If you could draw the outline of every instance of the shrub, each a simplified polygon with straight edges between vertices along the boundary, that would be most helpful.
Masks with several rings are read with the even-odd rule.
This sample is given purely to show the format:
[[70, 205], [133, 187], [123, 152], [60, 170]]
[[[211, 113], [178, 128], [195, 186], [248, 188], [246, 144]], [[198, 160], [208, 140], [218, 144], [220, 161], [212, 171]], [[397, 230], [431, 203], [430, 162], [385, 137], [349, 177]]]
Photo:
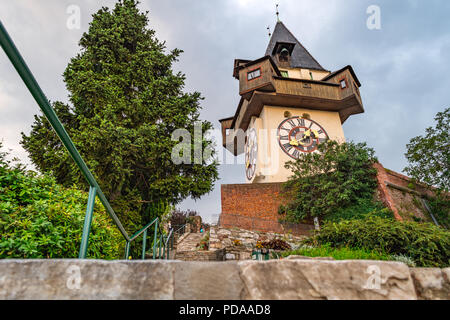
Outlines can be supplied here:
[[342, 220], [364, 219], [370, 216], [376, 216], [389, 219], [394, 219], [394, 215], [389, 209], [384, 207], [382, 203], [373, 201], [372, 199], [358, 199], [354, 204], [347, 207], [337, 209], [333, 212], [324, 217], [324, 221], [329, 221], [338, 222]]
[[171, 216], [170, 221], [172, 226], [179, 226], [184, 225], [191, 221], [192, 221], [191, 217], [196, 216], [198, 216], [198, 212], [190, 210], [184, 211], [177, 208], [171, 212]]
[[390, 260], [401, 262], [405, 263], [406, 264], [410, 267], [416, 267], [416, 265], [414, 261], [409, 257], [404, 255], [391, 255], [390, 258]]
[[[57, 184], [54, 178], [48, 175], [38, 176], [30, 171], [25, 171], [20, 165], [12, 167], [10, 162], [6, 161], [4, 152], [0, 157], [0, 258], [77, 258], [79, 251], [87, 201], [88, 197], [87, 193], [74, 188], [65, 188]], [[112, 259], [119, 258], [123, 255], [124, 240], [99, 201], [97, 199], [92, 223], [87, 256], [91, 258]]]
[[441, 193], [437, 193], [435, 198], [429, 200], [428, 202], [435, 217], [440, 225], [445, 228], [449, 229], [450, 227], [450, 197], [447, 196]]
[[352, 142], [340, 144], [331, 140], [319, 145], [319, 153], [304, 154], [296, 161], [287, 162], [286, 167], [294, 173], [285, 184], [284, 189], [287, 198], [294, 199], [279, 208], [279, 212], [287, 221], [296, 223], [306, 218], [328, 216], [340, 208], [346, 208], [353, 205], [360, 199], [372, 199], [377, 185], [376, 175], [377, 171], [372, 165], [377, 162], [373, 149], [369, 148], [363, 143], [356, 144]]
[[266, 249], [281, 250], [290, 250], [291, 248], [291, 246], [285, 241], [281, 239], [273, 239], [273, 240], [262, 242], [260, 245], [261, 247]]
[[420, 223], [409, 221], [402, 222], [376, 217], [368, 217], [367, 219], [342, 221], [337, 223], [331, 222], [324, 223], [320, 231], [314, 237], [310, 238], [307, 242], [321, 245], [328, 244], [336, 248], [344, 247], [359, 248], [367, 250], [373, 250], [391, 255], [404, 255], [410, 257], [418, 267], [446, 267], [450, 266], [450, 232], [443, 229], [427, 223]]
[[208, 231], [203, 238], [200, 241], [197, 245], [197, 246], [199, 250], [203, 250], [205, 251], [209, 250], [209, 240], [210, 234]]

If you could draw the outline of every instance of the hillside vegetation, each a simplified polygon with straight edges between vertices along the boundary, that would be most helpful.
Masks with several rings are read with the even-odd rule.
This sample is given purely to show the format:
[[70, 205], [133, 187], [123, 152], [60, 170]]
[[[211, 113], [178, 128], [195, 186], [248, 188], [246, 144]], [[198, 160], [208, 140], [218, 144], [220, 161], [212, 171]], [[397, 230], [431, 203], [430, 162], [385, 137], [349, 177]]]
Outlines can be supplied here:
[[[6, 153], [0, 151], [0, 231], [1, 235], [0, 244], [0, 258], [77, 258], [80, 245], [88, 194], [75, 188], [65, 188], [55, 182], [54, 178], [49, 175], [38, 175], [31, 171], [26, 171], [22, 166], [6, 160]], [[101, 204], [97, 200], [93, 219], [87, 257], [101, 259], [120, 259], [123, 252], [124, 241], [120, 233], [113, 223]]]

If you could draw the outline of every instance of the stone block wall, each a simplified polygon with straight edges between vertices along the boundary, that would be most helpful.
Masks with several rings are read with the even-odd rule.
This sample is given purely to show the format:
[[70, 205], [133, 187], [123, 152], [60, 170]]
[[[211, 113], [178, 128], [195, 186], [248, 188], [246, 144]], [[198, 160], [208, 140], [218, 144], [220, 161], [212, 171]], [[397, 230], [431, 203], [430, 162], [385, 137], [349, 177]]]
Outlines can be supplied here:
[[[257, 232], [248, 230], [244, 230], [236, 228], [229, 229], [220, 227], [211, 227], [210, 232], [210, 243], [209, 245], [210, 251], [222, 250], [224, 256], [223, 260], [251, 260], [252, 256], [251, 255], [258, 241], [268, 241], [282, 237], [281, 235], [274, 233]], [[297, 245], [305, 236], [295, 236], [290, 234], [283, 236], [283, 239], [292, 246]]]
[[206, 251], [202, 251], [198, 250], [191, 251], [177, 252], [176, 258], [177, 260], [188, 261], [221, 261], [225, 260], [224, 255], [225, 257], [225, 250], [219, 249], [220, 250], [209, 251], [211, 250]]
[[[314, 300], [318, 299], [341, 300], [385, 300], [450, 299], [450, 269], [411, 269], [399, 262], [351, 260], [347, 261], [297, 260], [273, 260], [265, 262], [250, 261], [230, 262], [193, 262], [157, 260], [153, 261], [111, 261], [70, 259], [24, 260], [0, 259], [0, 300], [47, 299], [55, 300], [104, 299], [120, 300], [124, 299], [141, 300], [154, 299], [225, 300]], [[373, 269], [378, 270], [379, 277], [378, 281], [373, 281]]]

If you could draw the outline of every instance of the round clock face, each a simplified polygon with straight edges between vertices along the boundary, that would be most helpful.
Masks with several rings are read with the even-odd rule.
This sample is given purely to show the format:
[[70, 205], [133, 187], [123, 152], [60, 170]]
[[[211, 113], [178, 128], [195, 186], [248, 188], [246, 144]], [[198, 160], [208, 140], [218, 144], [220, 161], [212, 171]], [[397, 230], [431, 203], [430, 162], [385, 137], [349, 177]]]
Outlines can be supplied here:
[[245, 166], [246, 176], [248, 180], [252, 179], [256, 171], [257, 151], [257, 141], [256, 128], [255, 130], [254, 128], [249, 130], [246, 137], [246, 141], [244, 149], [245, 155]]
[[303, 153], [310, 153], [316, 151], [319, 144], [327, 140], [328, 136], [325, 130], [315, 121], [298, 117], [293, 117], [283, 121], [278, 128], [278, 139], [281, 149], [292, 158], [297, 159]]

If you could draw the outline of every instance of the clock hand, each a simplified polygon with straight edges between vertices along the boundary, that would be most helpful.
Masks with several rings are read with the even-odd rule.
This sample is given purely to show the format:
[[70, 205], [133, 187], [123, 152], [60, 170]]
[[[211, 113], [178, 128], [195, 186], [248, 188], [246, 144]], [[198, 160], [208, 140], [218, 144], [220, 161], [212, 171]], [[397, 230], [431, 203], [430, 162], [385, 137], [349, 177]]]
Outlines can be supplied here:
[[297, 139], [293, 139], [290, 141], [290, 145], [294, 146], [298, 146], [299, 145], [299, 141], [295, 140]]
[[300, 143], [304, 142], [306, 139], [310, 138], [317, 139], [319, 136], [318, 132], [316, 130], [310, 129], [305, 132], [304, 132], [300, 141]]
[[305, 132], [302, 135], [301, 139], [299, 141], [300, 144], [302, 145], [306, 144], [305, 143], [304, 144], [305, 140], [309, 138], [310, 134], [309, 130]]

